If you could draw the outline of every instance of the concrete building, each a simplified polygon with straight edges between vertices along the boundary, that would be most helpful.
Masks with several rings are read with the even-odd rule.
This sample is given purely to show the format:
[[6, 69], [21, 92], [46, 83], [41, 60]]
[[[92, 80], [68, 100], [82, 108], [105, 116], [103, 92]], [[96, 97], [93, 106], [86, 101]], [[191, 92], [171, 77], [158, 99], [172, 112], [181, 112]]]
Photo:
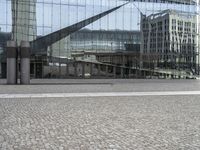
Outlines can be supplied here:
[[141, 54], [150, 54], [154, 53], [158, 55], [158, 60], [154, 60], [154, 62], [145, 63], [141, 63], [142, 67], [147, 67], [153, 63], [154, 67], [169, 69], [173, 69], [184, 70], [191, 72], [194, 74], [199, 74], [199, 63], [198, 44], [197, 19], [197, 15], [173, 10], [166, 10], [159, 13], [148, 16], [141, 15]]

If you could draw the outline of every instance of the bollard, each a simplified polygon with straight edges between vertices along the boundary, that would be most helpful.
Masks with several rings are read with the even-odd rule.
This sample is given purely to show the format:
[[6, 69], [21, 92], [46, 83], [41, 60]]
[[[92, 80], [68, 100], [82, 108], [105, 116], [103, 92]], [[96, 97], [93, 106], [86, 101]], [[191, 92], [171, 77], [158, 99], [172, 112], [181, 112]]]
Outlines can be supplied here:
[[25, 41], [23, 41], [21, 42], [20, 55], [21, 59], [20, 60], [20, 83], [23, 84], [30, 84], [30, 46], [29, 42]]
[[17, 46], [15, 41], [8, 41], [7, 44], [7, 84], [17, 84]]

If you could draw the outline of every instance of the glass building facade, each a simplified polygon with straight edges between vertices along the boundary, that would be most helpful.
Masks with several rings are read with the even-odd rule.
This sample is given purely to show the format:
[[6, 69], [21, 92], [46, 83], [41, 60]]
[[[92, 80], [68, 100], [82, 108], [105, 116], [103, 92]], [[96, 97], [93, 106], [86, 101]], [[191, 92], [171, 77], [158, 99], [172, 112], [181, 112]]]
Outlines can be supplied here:
[[[197, 35], [194, 37], [196, 41], [195, 49], [197, 57], [199, 56], [199, 22], [198, 24], [199, 16], [199, 1], [187, 0], [134, 0], [128, 1], [124, 0], [22, 0], [14, 1], [0, 0], [0, 54], [1, 52], [0, 62], [5, 62], [5, 42], [9, 39], [15, 40], [19, 44], [21, 40], [31, 41], [86, 19], [110, 9], [121, 5], [127, 3], [126, 5], [101, 18], [78, 31], [65, 37], [49, 46], [45, 49], [45, 53], [33, 56], [34, 64], [43, 64], [41, 65], [32, 65], [32, 74], [39, 73], [38, 77], [45, 77], [44, 66], [48, 66], [53, 68], [52, 65], [59, 68], [58, 74], [62, 75], [62, 67], [66, 65], [66, 62], [73, 60], [82, 60], [86, 57], [79, 53], [85, 51], [86, 53], [93, 52], [92, 60], [96, 59], [95, 61], [101, 62], [101, 56], [97, 55], [106, 52], [114, 54], [119, 52], [126, 53], [126, 51], [133, 53], [139, 53], [134, 56], [138, 56], [137, 60], [137, 64], [143, 64], [144, 59], [147, 60], [146, 57], [151, 57], [151, 54], [143, 54], [144, 47], [145, 41], [143, 41], [141, 16], [148, 16], [160, 13], [166, 10], [175, 10], [182, 13], [190, 15], [192, 14], [196, 16], [195, 22]], [[147, 66], [138, 65], [138, 67], [146, 67], [147, 69], [151, 69], [153, 65], [145, 65]], [[122, 66], [124, 65], [118, 63], [114, 64], [111, 60], [109, 64]], [[199, 68], [198, 60], [194, 64]], [[151, 63], [155, 63], [157, 60], [153, 59]], [[1, 65], [1, 70], [6, 67]], [[162, 69], [175, 69], [173, 68], [163, 68]], [[132, 60], [136, 58], [128, 58]], [[198, 70], [195, 74], [199, 74]]]

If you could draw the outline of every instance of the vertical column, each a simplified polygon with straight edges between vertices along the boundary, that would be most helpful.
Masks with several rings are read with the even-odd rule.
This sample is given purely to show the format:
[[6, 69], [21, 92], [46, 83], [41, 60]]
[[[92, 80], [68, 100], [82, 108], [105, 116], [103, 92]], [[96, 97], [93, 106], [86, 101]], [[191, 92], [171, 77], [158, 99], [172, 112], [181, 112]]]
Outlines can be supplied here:
[[[44, 71], [43, 66], [44, 66], [43, 62], [43, 58], [41, 62], [41, 67], [42, 77], [40, 78], [44, 78]], [[61, 75], [61, 74], [60, 73], [60, 75]]]
[[[57, 78], [61, 78], [62, 73], [61, 66], [60, 57], [59, 60], [59, 77]], [[43, 62], [42, 61], [42, 63], [43, 63]], [[43, 67], [43, 64], [42, 65]], [[43, 78], [43, 75], [42, 76]]]
[[101, 75], [101, 71], [100, 73], [101, 69], [101, 65], [99, 63], [98, 66], [98, 75], [99, 77]]
[[77, 66], [78, 66], [77, 62], [74, 62], [74, 76], [77, 77], [78, 75]]
[[131, 68], [127, 69], [129, 70], [128, 75], [129, 73], [128, 77], [131, 78]]
[[197, 40], [196, 47], [196, 54], [197, 52], [196, 58], [196, 62], [194, 63], [198, 64], [196, 66], [196, 71], [199, 76], [200, 71], [199, 73], [200, 69], [199, 71], [200, 67], [199, 69], [200, 65], [200, 50], [199, 43], [200, 45], [199, 40], [199, 30], [200, 32], [199, 27], [199, 16], [200, 18], [199, 13], [199, 5], [200, 1], [198, 0], [196, 0], [196, 15], [197, 13], [196, 18], [197, 29], [196, 42]]
[[69, 63], [66, 63], [66, 76], [69, 77]]
[[8, 41], [7, 44], [7, 84], [17, 84], [17, 46], [16, 42], [12, 41]]
[[153, 70], [151, 70], [151, 80], [153, 77]]
[[146, 71], [144, 69], [143, 73], [143, 77], [146, 78]]
[[138, 76], [138, 69], [136, 67], [135, 72], [135, 77], [137, 80]]
[[121, 67], [121, 78], [125, 77], [124, 76], [124, 69], [125, 68]]
[[26, 41], [21, 41], [20, 56], [21, 56], [20, 63], [20, 83], [23, 84], [30, 84], [30, 43]]
[[106, 77], [109, 77], [108, 66], [106, 64], [105, 68], [106, 66]]
[[163, 79], [163, 73], [160, 73], [160, 78]]
[[82, 62], [82, 78], [85, 78], [85, 64], [86, 63]]
[[[36, 62], [34, 62], [34, 78], [36, 78], [37, 77], [36, 72]], [[51, 78], [51, 75], [50, 76]]]
[[125, 67], [125, 57], [122, 53], [121, 58], [121, 63], [122, 65], [120, 69], [120, 77], [123, 78], [124, 76], [124, 71], [123, 67]]
[[167, 79], [167, 75], [168, 74], [164, 73], [164, 79]]
[[90, 75], [92, 78], [93, 72], [93, 64], [91, 62], [90, 67]]
[[123, 55], [122, 56], [122, 65], [125, 66], [126, 57]]
[[114, 65], [113, 69], [113, 73], [115, 79], [116, 77], [116, 67]]

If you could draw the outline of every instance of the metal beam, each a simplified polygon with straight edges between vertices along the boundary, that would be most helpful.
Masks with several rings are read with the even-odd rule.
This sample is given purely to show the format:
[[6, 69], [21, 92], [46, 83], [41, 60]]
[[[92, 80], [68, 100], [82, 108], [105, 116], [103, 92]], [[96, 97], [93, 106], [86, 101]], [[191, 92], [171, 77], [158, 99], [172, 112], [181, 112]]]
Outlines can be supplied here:
[[33, 53], [34, 52], [39, 52], [43, 49], [45, 49], [49, 46], [55, 43], [69, 35], [73, 33], [90, 24], [107, 15], [111, 13], [120, 8], [129, 3], [130, 2], [126, 3], [117, 7], [111, 9], [97, 15], [91, 17], [85, 20], [79, 22], [70, 26], [64, 28], [55, 32], [54, 32], [42, 37], [30, 42], [31, 48]]

